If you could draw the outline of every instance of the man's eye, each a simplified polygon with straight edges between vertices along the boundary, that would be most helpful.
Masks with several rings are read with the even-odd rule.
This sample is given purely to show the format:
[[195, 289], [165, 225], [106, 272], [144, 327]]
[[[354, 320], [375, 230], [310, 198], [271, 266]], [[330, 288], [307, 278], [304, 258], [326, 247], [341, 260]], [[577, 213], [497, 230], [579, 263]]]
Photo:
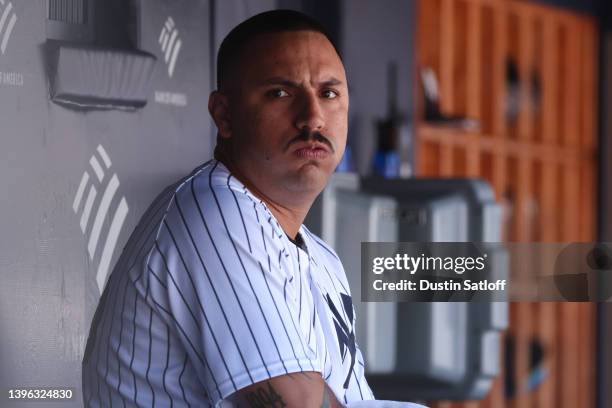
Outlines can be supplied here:
[[279, 98], [290, 96], [289, 95], [285, 90], [281, 89], [273, 89], [275, 90], [271, 90], [269, 93], [272, 97]]
[[333, 99], [338, 97], [338, 93], [332, 90], [326, 90], [322, 92], [323, 97], [329, 99]]

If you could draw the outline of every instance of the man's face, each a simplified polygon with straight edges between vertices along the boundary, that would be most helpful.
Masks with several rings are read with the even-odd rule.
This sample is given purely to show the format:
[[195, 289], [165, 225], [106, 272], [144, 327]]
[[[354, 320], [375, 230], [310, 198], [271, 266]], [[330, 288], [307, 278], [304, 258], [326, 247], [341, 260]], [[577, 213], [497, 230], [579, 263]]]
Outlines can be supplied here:
[[284, 199], [280, 195], [291, 193], [320, 192], [341, 159], [346, 145], [349, 99], [344, 67], [334, 48], [324, 35], [310, 30], [259, 35], [250, 41], [232, 78], [235, 82], [229, 95], [230, 131], [220, 135], [231, 140], [232, 159], [243, 174], [259, 190], [275, 199]]

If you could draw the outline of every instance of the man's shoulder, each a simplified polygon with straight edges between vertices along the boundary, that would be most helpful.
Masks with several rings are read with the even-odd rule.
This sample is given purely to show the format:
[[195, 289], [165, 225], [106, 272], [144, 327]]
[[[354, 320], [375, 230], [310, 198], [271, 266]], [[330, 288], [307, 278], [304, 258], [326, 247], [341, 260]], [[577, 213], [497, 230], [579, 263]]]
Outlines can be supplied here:
[[217, 161], [211, 160], [196, 168], [187, 176], [173, 184], [174, 185], [174, 196], [188, 194], [199, 196], [210, 194], [213, 190], [229, 188], [231, 179], [233, 178], [227, 169]]
[[[213, 237], [215, 242], [246, 242], [249, 248], [259, 245], [264, 246], [270, 245], [269, 239], [277, 240], [282, 232], [278, 224], [263, 202], [255, 196], [218, 161], [212, 161], [195, 170], [191, 175], [177, 183], [168, 202], [164, 218], [160, 224], [161, 234], [157, 234], [159, 240], [171, 239], [189, 242], [194, 240], [201, 245], [212, 242]], [[171, 231], [172, 235], [163, 233], [163, 229]], [[261, 242], [263, 233], [265, 239], [270, 238], [265, 242]]]
[[165, 204], [165, 210], [163, 216], [160, 221], [160, 224], [164, 222], [171, 222], [174, 216], [178, 212], [180, 216], [184, 216], [193, 212], [195, 207], [191, 204], [207, 200], [211, 192], [210, 184], [208, 180], [215, 163], [214, 161], [209, 161], [196, 168], [188, 175], [168, 186], [154, 201], [153, 205]]
[[[225, 184], [219, 180], [226, 177], [222, 171], [217, 171], [215, 182], [211, 179], [214, 173], [216, 162], [212, 160], [197, 167], [188, 175], [167, 186], [151, 203], [148, 210], [142, 216], [139, 222], [143, 229], [150, 231], [148, 235], [150, 244], [166, 239], [163, 237], [174, 238], [197, 222], [205, 219], [212, 225], [219, 212], [213, 210], [214, 196], [214, 190], [223, 189]], [[172, 232], [172, 235], [164, 233], [165, 229]], [[223, 208], [223, 204], [219, 204], [216, 208]], [[141, 239], [137, 236], [130, 239]], [[216, 183], [217, 187], [213, 187]]]
[[190, 175], [177, 184], [168, 213], [179, 211], [181, 215], [189, 218], [194, 217], [200, 218], [204, 217], [208, 221], [213, 222], [218, 219], [227, 223], [237, 218], [244, 219], [255, 216], [253, 212], [254, 207], [261, 213], [261, 201], [251, 194], [243, 184], [234, 177], [224, 165], [214, 160], [197, 169]]
[[[148, 248], [156, 248], [152, 252], [160, 252], [166, 257], [171, 253], [178, 252], [184, 261], [198, 256], [192, 251], [233, 251], [234, 246], [246, 242], [249, 248], [256, 246], [261, 240], [262, 231], [269, 233], [270, 223], [263, 205], [235, 179], [227, 169], [218, 162], [213, 160], [198, 167], [189, 175], [167, 187], [153, 202], [151, 206], [157, 209], [158, 216], [152, 218], [145, 215], [142, 222], [146, 223], [151, 231]], [[260, 245], [271, 245], [268, 242]]]

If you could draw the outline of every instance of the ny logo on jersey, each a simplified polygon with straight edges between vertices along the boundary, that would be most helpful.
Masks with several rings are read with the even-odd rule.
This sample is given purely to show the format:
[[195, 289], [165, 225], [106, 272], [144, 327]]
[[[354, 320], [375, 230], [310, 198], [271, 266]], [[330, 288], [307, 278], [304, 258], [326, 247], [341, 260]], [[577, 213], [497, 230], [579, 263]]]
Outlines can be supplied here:
[[353, 368], [355, 360], [356, 350], [355, 334], [352, 328], [353, 316], [353, 307], [351, 297], [345, 294], [340, 293], [343, 308], [345, 313], [349, 320], [348, 324], [343, 318], [341, 314], [336, 307], [328, 294], [326, 296], [327, 303], [333, 315], [333, 318], [338, 340], [340, 352], [343, 360], [344, 361], [347, 355], [347, 351], [350, 355], [351, 360], [349, 370], [343, 386], [346, 390], [348, 387], [350, 378]]

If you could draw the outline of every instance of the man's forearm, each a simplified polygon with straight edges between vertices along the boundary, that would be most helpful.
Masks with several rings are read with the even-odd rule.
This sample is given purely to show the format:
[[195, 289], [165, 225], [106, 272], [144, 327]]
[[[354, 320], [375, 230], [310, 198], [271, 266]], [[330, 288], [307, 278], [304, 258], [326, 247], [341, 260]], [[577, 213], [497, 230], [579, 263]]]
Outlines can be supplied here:
[[344, 408], [335, 395], [318, 373], [300, 373], [301, 375], [290, 374], [270, 379], [250, 386], [238, 392], [228, 399], [236, 406], [247, 408]]

